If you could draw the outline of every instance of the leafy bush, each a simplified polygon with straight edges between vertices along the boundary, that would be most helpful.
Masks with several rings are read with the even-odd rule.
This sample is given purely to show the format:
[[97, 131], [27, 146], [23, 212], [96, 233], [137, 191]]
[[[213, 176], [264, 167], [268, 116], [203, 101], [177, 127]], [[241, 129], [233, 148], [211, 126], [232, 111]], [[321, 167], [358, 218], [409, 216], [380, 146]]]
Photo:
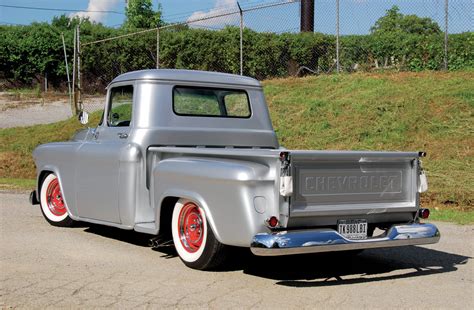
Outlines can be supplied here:
[[[349, 35], [340, 37], [340, 53], [341, 67], [344, 71], [369, 70], [376, 68], [390, 68], [413, 71], [442, 69], [444, 57], [444, 35], [436, 24], [429, 19], [400, 14], [397, 9], [393, 8], [374, 25], [370, 35]], [[38, 83], [46, 73], [52, 86], [66, 88], [66, 83], [64, 59], [60, 34], [64, 32], [70, 64], [72, 62], [73, 30], [79, 21], [62, 16], [53, 20], [52, 24], [37, 23], [27, 26], [0, 26], [0, 78], [8, 81], [15, 87]], [[243, 43], [244, 74], [261, 79], [297, 75], [304, 66], [316, 72], [330, 72], [335, 70], [335, 36], [318, 33], [261, 33], [245, 28]], [[240, 73], [239, 28], [227, 27], [221, 30], [204, 30], [181, 26], [160, 31], [160, 68], [180, 68]], [[129, 71], [156, 67], [156, 31], [151, 31], [142, 34], [96, 44], [82, 46], [82, 68], [84, 89], [88, 92], [102, 91], [107, 83], [119, 74]], [[449, 35], [449, 70], [474, 68], [474, 32]], [[81, 21], [81, 42], [85, 43], [127, 33], [126, 28], [116, 29], [86, 21]]]

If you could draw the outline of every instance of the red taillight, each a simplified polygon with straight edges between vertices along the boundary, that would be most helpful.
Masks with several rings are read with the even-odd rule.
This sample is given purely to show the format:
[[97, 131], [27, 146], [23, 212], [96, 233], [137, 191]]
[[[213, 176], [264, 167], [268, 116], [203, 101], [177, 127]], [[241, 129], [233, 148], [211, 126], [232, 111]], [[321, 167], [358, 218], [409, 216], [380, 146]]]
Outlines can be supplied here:
[[420, 209], [419, 212], [419, 217], [423, 219], [425, 219], [429, 218], [430, 213], [429, 209]]
[[274, 216], [272, 216], [272, 217], [268, 219], [268, 225], [273, 228], [274, 226], [275, 228], [278, 224], [278, 219]]

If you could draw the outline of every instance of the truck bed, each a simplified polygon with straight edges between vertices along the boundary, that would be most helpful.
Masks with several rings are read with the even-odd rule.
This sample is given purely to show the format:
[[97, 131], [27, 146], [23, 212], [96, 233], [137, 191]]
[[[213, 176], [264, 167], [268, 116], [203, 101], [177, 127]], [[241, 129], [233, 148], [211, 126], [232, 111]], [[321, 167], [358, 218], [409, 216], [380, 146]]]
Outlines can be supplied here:
[[164, 154], [163, 158], [177, 157], [218, 158], [261, 163], [268, 166], [275, 180], [275, 193], [279, 192], [281, 170], [280, 153], [285, 152], [289, 154], [293, 184], [293, 192], [280, 207], [280, 215], [288, 219], [280, 221], [288, 227], [311, 227], [336, 225], [337, 221], [357, 217], [361, 217], [370, 223], [391, 222], [403, 223], [411, 220], [418, 207], [417, 179], [419, 154], [415, 152], [334, 151], [316, 151], [248, 148], [166, 147], [150, 147], [148, 152]]

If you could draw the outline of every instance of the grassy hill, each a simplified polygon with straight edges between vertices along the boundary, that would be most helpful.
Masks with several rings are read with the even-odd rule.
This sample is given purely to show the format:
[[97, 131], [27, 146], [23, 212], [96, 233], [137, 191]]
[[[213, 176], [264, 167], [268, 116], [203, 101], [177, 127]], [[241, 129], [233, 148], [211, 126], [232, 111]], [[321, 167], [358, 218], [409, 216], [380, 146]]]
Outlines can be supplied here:
[[[467, 211], [474, 212], [474, 150], [474, 71], [461, 72], [383, 73], [319, 76], [270, 80], [263, 83], [274, 126], [282, 145], [290, 149], [374, 150], [427, 151], [428, 155], [424, 162], [430, 186], [429, 192], [423, 196], [423, 203], [439, 209], [447, 208]], [[30, 153], [38, 143], [68, 139], [81, 125], [74, 119], [53, 124], [0, 130], [0, 183], [32, 184], [22, 179], [34, 179], [34, 168]]]
[[465, 209], [473, 209], [474, 191], [473, 151], [474, 143], [474, 72], [439, 73], [425, 72], [421, 73], [391, 73], [326, 76], [265, 81], [265, 91], [274, 125], [282, 145], [291, 149], [376, 150], [427, 151], [428, 157], [423, 161], [431, 188], [424, 198], [425, 202], [456, 206]]

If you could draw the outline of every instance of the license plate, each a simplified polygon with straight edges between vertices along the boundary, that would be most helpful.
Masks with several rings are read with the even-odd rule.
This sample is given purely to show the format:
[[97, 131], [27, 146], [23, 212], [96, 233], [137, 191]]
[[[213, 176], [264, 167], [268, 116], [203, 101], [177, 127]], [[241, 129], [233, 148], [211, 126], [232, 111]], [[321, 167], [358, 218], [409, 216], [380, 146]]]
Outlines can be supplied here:
[[358, 240], [367, 238], [367, 229], [368, 227], [367, 220], [359, 219], [355, 220], [339, 220], [337, 225], [339, 233], [348, 239], [353, 239]]

